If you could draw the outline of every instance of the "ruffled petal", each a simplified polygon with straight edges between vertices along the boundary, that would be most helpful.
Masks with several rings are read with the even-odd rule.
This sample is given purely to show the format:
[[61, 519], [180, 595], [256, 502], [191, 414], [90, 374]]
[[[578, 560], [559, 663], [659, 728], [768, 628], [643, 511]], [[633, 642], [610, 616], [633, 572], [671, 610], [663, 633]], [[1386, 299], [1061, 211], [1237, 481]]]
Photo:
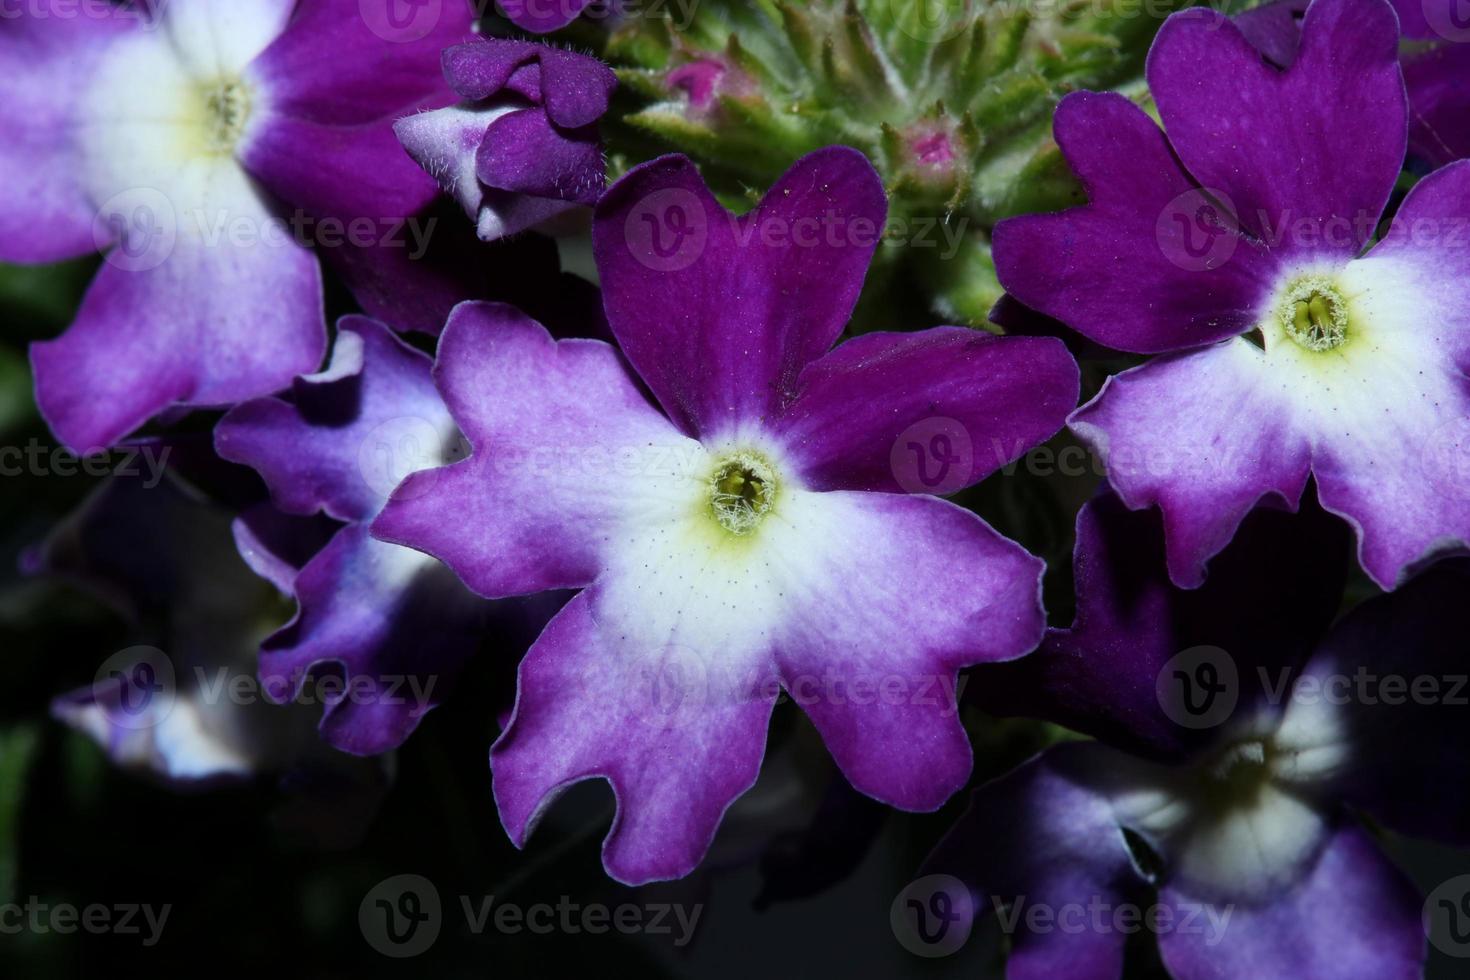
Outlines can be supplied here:
[[743, 424], [773, 418], [794, 392], [800, 372], [832, 345], [848, 320], [882, 229], [887, 207], [880, 179], [864, 156], [849, 148], [831, 147], [804, 157], [770, 190], [757, 209], [737, 219], [719, 205], [688, 158], [666, 157], [637, 167], [607, 192], [598, 208], [594, 226], [594, 245], [609, 321], [626, 356], [677, 426], [690, 435], [721, 437]]
[[1045, 628], [1039, 593], [1043, 563], [960, 507], [928, 497], [840, 492], [813, 495], [805, 506], [812, 518], [791, 517], [811, 545], [798, 575], [787, 575], [781, 592], [787, 611], [773, 638], [782, 684], [813, 721], [845, 775], [857, 789], [891, 805], [910, 810], [935, 810], [967, 781], [971, 767], [970, 744], [959, 722], [954, 692], [958, 668], [976, 663], [1016, 658], [1033, 650]]
[[512, 840], [521, 847], [543, 811], [569, 784], [595, 776], [608, 779], [616, 795], [619, 810], [603, 847], [604, 866], [612, 877], [629, 885], [684, 876], [700, 862], [727, 807], [754, 783], [759, 770], [776, 689], [762, 684], [743, 684], [717, 670], [702, 674], [683, 649], [623, 649], [595, 618], [592, 591], [575, 597], [553, 620], [522, 662], [515, 715], [490, 754], [495, 796], [503, 824]]
[[1171, 16], [1161, 29], [1148, 56], [1147, 78], [1168, 138], [1186, 169], [1205, 187], [1223, 192], [1244, 227], [1276, 252], [1349, 259], [1370, 239], [1398, 178], [1406, 148], [1407, 108], [1403, 80], [1398, 63], [1398, 32], [1393, 10], [1385, 0], [1315, 0], [1306, 11], [1299, 54], [1285, 72], [1267, 63], [1231, 19], [1211, 10], [1190, 10]]
[[522, 109], [499, 116], [488, 125], [476, 156], [476, 175], [488, 187], [505, 191], [590, 205], [595, 204], [605, 185], [604, 165], [601, 146], [595, 126], [579, 130], [563, 130], [553, 126], [545, 111], [540, 109]]
[[411, 472], [452, 461], [459, 455], [458, 433], [431, 379], [431, 359], [398, 340], [385, 326], [361, 316], [342, 320], [332, 360], [324, 373], [298, 380], [291, 403], [272, 397], [234, 407], [216, 427], [215, 444], [222, 457], [250, 466], [262, 474], [277, 506], [289, 513], [310, 514], [321, 511], [341, 521], [366, 521], [376, 515], [397, 483]]
[[677, 480], [704, 450], [682, 436], [650, 405], [614, 348], [602, 342], [585, 340], [554, 341], [544, 328], [510, 306], [476, 303], [459, 306], [442, 336], [434, 374], [445, 401], [473, 449], [473, 457], [450, 467], [413, 474], [400, 486], [373, 526], [376, 537], [429, 552], [447, 563], [478, 594], [494, 597], [589, 585], [603, 567], [608, 538], [632, 507], [644, 506], [642, 484]]
[[1000, 338], [963, 328], [936, 328], [915, 334], [870, 333], [843, 344], [805, 369], [798, 382], [798, 395], [774, 425], [799, 463], [804, 480], [814, 488], [950, 494], [976, 482], [1056, 433], [1076, 403], [1079, 381], [1077, 366], [1061, 342], [1050, 338]]
[[1055, 139], [1089, 195], [1089, 205], [1054, 214], [1024, 216], [1000, 221], [994, 232], [994, 254], [999, 281], [1018, 300], [1112, 349], [1156, 353], [1197, 346], [1252, 330], [1276, 276], [1275, 262], [1260, 244], [1242, 235], [1227, 201], [1212, 187], [1199, 188], [1180, 166], [1158, 126], [1122, 94], [1077, 93], [1061, 101], [1054, 119]]
[[476, 648], [487, 620], [488, 603], [468, 593], [444, 566], [424, 554], [371, 539], [364, 524], [346, 527], [296, 575], [292, 586], [300, 608], [292, 622], [268, 639], [261, 648], [260, 677], [267, 694], [280, 701], [295, 700], [314, 671], [325, 665], [341, 666], [341, 693], [325, 707], [320, 731], [328, 744], [355, 755], [374, 755], [397, 747], [412, 733], [424, 715], [446, 696]]
[[1132, 510], [1158, 505], [1163, 514], [1170, 578], [1182, 588], [1195, 588], [1204, 581], [1206, 562], [1229, 543], [1243, 517], [1264, 497], [1274, 495], [1295, 509], [1311, 467], [1311, 439], [1295, 425], [1290, 377], [1275, 373], [1260, 350], [1245, 339], [1234, 339], [1198, 352], [1166, 356], [1108, 379], [1099, 395], [1073, 415], [1070, 427], [1106, 460], [1109, 482]]

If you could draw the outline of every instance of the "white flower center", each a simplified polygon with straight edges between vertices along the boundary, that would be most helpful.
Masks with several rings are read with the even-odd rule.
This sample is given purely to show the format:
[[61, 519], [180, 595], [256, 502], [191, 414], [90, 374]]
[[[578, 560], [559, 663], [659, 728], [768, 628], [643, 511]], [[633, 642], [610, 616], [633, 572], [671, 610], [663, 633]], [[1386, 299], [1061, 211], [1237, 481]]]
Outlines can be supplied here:
[[709, 481], [709, 499], [711, 512], [720, 526], [733, 535], [744, 536], [754, 532], [774, 506], [779, 489], [774, 468], [764, 456], [749, 450], [740, 450], [720, 458]]
[[250, 89], [243, 80], [236, 78], [225, 78], [201, 85], [202, 109], [200, 123], [206, 152], [218, 155], [230, 155], [234, 153], [250, 117], [252, 102]]
[[1312, 352], [1323, 352], [1342, 347], [1350, 338], [1348, 304], [1336, 282], [1327, 276], [1312, 274], [1293, 279], [1279, 294], [1274, 313], [1277, 322], [1283, 333], [1303, 349]]

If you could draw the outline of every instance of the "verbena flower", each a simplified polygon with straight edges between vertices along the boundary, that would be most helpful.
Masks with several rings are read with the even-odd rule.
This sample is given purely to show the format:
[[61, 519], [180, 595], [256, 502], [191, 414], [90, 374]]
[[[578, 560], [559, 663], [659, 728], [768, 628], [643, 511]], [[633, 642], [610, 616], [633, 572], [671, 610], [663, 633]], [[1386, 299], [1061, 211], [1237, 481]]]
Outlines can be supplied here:
[[247, 402], [232, 409], [216, 427], [215, 442], [221, 457], [251, 466], [264, 477], [277, 507], [292, 515], [324, 514], [346, 525], [284, 585], [300, 607], [294, 619], [264, 642], [260, 657], [261, 684], [279, 701], [294, 700], [312, 676], [330, 667], [342, 673], [342, 694], [323, 711], [321, 734], [334, 747], [358, 754], [375, 754], [401, 745], [428, 711], [445, 697], [491, 624], [490, 604], [468, 592], [443, 564], [421, 553], [373, 539], [367, 529], [403, 476], [462, 457], [459, 434], [432, 382], [430, 358], [399, 341], [386, 326], [360, 316], [342, 320], [331, 362], [323, 373], [298, 379], [290, 401], [274, 397]]
[[447, 3], [432, 32], [410, 41], [373, 22], [354, 0], [193, 0], [109, 7], [40, 0], [0, 26], [0, 71], [8, 78], [0, 123], [9, 135], [0, 148], [0, 261], [49, 262], [102, 250], [107, 257], [68, 332], [31, 348], [38, 405], [59, 439], [76, 450], [107, 447], [170, 405], [215, 406], [269, 393], [319, 366], [325, 347], [321, 272], [310, 245], [320, 245], [363, 290], [369, 308], [412, 272], [409, 218], [432, 201], [438, 190], [403, 154], [390, 129], [397, 116], [449, 100], [437, 70], [439, 49], [468, 35], [470, 7]]
[[409, 477], [373, 524], [374, 535], [436, 555], [480, 595], [498, 597], [555, 589], [582, 589], [548, 626], [521, 664], [516, 712], [490, 757], [504, 827], [519, 846], [556, 793], [583, 778], [606, 777], [618, 798], [618, 816], [604, 846], [604, 866], [619, 881], [638, 882], [684, 875], [700, 861], [725, 810], [757, 778], [770, 714], [782, 686], [806, 709], [848, 779], [861, 791], [904, 809], [933, 810], [965, 782], [971, 750], [954, 712], [955, 673], [966, 664], [1022, 656], [1041, 636], [1040, 562], [967, 511], [921, 491], [958, 491], [1052, 434], [1077, 395], [1077, 366], [1055, 339], [999, 338], [959, 328], [867, 334], [831, 350], [855, 303], [885, 218], [883, 185], [861, 153], [834, 147], [802, 159], [749, 214], [736, 219], [718, 204], [688, 159], [669, 156], [638, 167], [605, 194], [595, 214], [594, 246], [610, 324], [619, 346], [588, 340], [556, 340], [511, 307], [466, 303], [442, 334], [435, 372], [440, 392], [474, 451], [469, 460]]
[[605, 186], [604, 164], [597, 124], [617, 83], [612, 71], [595, 59], [548, 46], [514, 40], [484, 39], [452, 47], [443, 53], [444, 74], [450, 86], [463, 100], [459, 105], [409, 116], [395, 124], [395, 131], [408, 152], [476, 222], [479, 237], [486, 242], [517, 233], [576, 206], [594, 204]]
[[1470, 170], [1460, 163], [1425, 178], [1405, 199], [1388, 234], [1365, 254], [1404, 162], [1407, 116], [1394, 13], [1384, 0], [1316, 0], [1306, 12], [1297, 57], [1284, 72], [1266, 62], [1237, 27], [1213, 11], [1176, 14], [1162, 28], [1149, 57], [1148, 77], [1164, 130], [1118, 94], [1079, 93], [1063, 101], [1055, 120], [1056, 140], [1088, 190], [1090, 204], [1070, 211], [1012, 219], [997, 227], [997, 270], [1013, 296], [1113, 349], [1166, 355], [1115, 377], [1070, 420], [1073, 429], [1107, 459], [1110, 481], [1130, 507], [1159, 506], [1164, 515], [1171, 573], [1181, 586], [1199, 585], [1207, 561], [1227, 543], [1246, 511], [1267, 496], [1295, 505], [1313, 475], [1322, 504], [1358, 528], [1360, 562], [1376, 583], [1391, 588], [1433, 555], [1465, 547], [1470, 525], [1463, 458], [1470, 422], [1470, 396], [1462, 369], [1467, 344]]
[[[978, 668], [974, 687], [994, 693], [990, 707], [1028, 713], [1099, 735], [1103, 742], [1057, 746], [977, 791], [971, 807], [925, 866], [965, 880], [971, 895], [949, 895], [954, 907], [977, 917], [996, 913], [1013, 943], [1006, 974], [1013, 978], [1052, 976], [1062, 963], [1071, 975], [1124, 977], [1125, 949], [1138, 950], [1131, 933], [1152, 933], [1170, 975], [1183, 980], [1217, 977], [1407, 978], [1421, 976], [1425, 946], [1420, 895], [1380, 850], [1362, 817], [1393, 831], [1463, 846], [1470, 822], [1470, 789], [1464, 773], [1470, 716], [1462, 693], [1463, 663], [1454, 609], [1470, 582], [1470, 566], [1444, 562], [1396, 592], [1368, 600], [1314, 642], [1306, 634], [1329, 623], [1340, 597], [1347, 536], [1315, 511], [1295, 517], [1268, 509], [1253, 512], [1202, 590], [1182, 593], [1169, 582], [1158, 515], [1130, 512], [1110, 494], [1086, 506], [1078, 518], [1076, 623], [1070, 630], [1051, 630], [1040, 651], [1017, 664]], [[1294, 602], [1297, 616], [1279, 615]]]

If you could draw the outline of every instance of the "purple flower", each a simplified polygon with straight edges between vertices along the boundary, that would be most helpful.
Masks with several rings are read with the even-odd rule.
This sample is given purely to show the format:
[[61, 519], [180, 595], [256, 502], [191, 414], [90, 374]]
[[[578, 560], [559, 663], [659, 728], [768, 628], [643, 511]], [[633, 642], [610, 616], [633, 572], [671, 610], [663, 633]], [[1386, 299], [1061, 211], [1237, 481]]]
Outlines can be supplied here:
[[594, 204], [606, 183], [597, 121], [605, 113], [617, 80], [611, 70], [596, 59], [543, 45], [513, 40], [483, 39], [449, 48], [443, 58], [445, 78], [463, 101], [458, 105], [400, 119], [394, 129], [406, 150], [476, 222], [479, 238], [488, 241], [515, 234], [576, 206]]
[[1470, 291], [1470, 168], [1452, 165], [1422, 181], [1404, 201], [1387, 236], [1364, 255], [1404, 162], [1407, 116], [1393, 12], [1383, 0], [1316, 0], [1306, 13], [1298, 56], [1285, 72], [1267, 63], [1236, 26], [1214, 12], [1188, 11], [1167, 20], [1148, 59], [1148, 78], [1167, 136], [1138, 108], [1119, 95], [1080, 93], [1065, 99], [1054, 120], [1057, 140], [1091, 197], [1085, 208], [1006, 220], [995, 230], [999, 279], [1015, 298], [1111, 348], [1167, 355], [1115, 377], [1070, 419], [1072, 428], [1107, 459], [1110, 481], [1129, 507], [1163, 510], [1172, 577], [1186, 588], [1202, 582], [1206, 562], [1228, 542], [1245, 513], [1264, 497], [1295, 504], [1312, 475], [1324, 506], [1358, 528], [1360, 562], [1376, 583], [1391, 588], [1436, 554], [1463, 548], [1470, 531], [1464, 448], [1470, 436], [1470, 396], [1464, 376]]
[[[468, 592], [443, 565], [422, 553], [370, 538], [367, 528], [403, 476], [462, 457], [459, 434], [432, 382], [430, 358], [399, 341], [387, 327], [363, 317], [349, 317], [341, 322], [332, 359], [324, 373], [298, 379], [290, 402], [274, 397], [247, 402], [231, 410], [215, 429], [220, 456], [253, 467], [264, 477], [277, 507], [291, 515], [323, 514], [346, 524], [313, 558], [281, 584], [299, 603], [296, 617], [262, 644], [260, 663], [261, 682], [277, 700], [294, 700], [309, 679], [327, 665], [338, 665], [344, 678], [344, 695], [327, 706], [321, 722], [322, 735], [333, 747], [364, 756], [397, 747], [449, 690], [490, 625], [489, 604]], [[263, 575], [279, 581], [270, 564], [254, 562]], [[242, 538], [242, 552], [251, 556], [261, 551]]]
[[[111, 604], [133, 622], [136, 637], [145, 644], [116, 653], [102, 664], [92, 685], [56, 699], [52, 711], [57, 718], [95, 740], [115, 763], [185, 788], [258, 775], [334, 764], [312, 730], [310, 709], [297, 706], [286, 712], [266, 704], [249, 684], [258, 644], [278, 599], [236, 556], [229, 514], [179, 483], [171, 467], [165, 480], [113, 477], [44, 542], [33, 561], [34, 571], [71, 580]], [[308, 522], [256, 514], [254, 521], [261, 541], [271, 540], [276, 562], [285, 570], [289, 543], [314, 539], [318, 528]]]
[[111, 7], [40, 0], [0, 25], [0, 69], [8, 79], [0, 124], [11, 135], [0, 149], [0, 261], [48, 262], [102, 250], [107, 258], [66, 335], [31, 348], [38, 405], [60, 441], [79, 451], [110, 445], [171, 405], [215, 406], [267, 394], [320, 364], [326, 340], [319, 262], [306, 245], [318, 242], [356, 280], [407, 276], [413, 245], [404, 224], [435, 197], [436, 188], [405, 158], [392, 135], [391, 120], [425, 105], [448, 101], [434, 64], [441, 47], [468, 34], [469, 5], [449, 6], [431, 33], [410, 43], [396, 43], [351, 0], [199, 0]]
[[[977, 669], [975, 684], [995, 693], [995, 705], [1024, 686], [1030, 703], [1019, 709], [1100, 734], [1105, 742], [1058, 746], [977, 791], [972, 805], [926, 866], [958, 877], [975, 893], [949, 896], [976, 917], [997, 910], [1014, 943], [1006, 975], [1015, 978], [1050, 976], [1065, 962], [1069, 976], [1120, 978], [1128, 932], [1153, 932], [1169, 974], [1181, 980], [1220, 977], [1408, 978], [1420, 976], [1425, 948], [1420, 896], [1379, 850], [1358, 813], [1393, 831], [1458, 845], [1470, 840], [1470, 711], [1456, 689], [1464, 670], [1456, 605], [1470, 583], [1470, 565], [1445, 561], [1395, 592], [1365, 602], [1309, 647], [1296, 623], [1285, 638], [1272, 608], [1287, 605], [1279, 590], [1296, 582], [1302, 623], [1320, 625], [1331, 619], [1344, 564], [1343, 534], [1313, 510], [1296, 517], [1263, 509], [1252, 514], [1211, 575], [1209, 603], [1169, 586], [1157, 514], [1129, 512], [1110, 494], [1086, 506], [1077, 520], [1078, 619], [1071, 630], [1051, 630], [1040, 651], [1024, 662]], [[1035, 906], [1059, 916], [1071, 908], [1074, 928], [1034, 927]], [[1145, 926], [1140, 911], [1157, 906]]]
[[474, 449], [469, 460], [407, 479], [373, 525], [374, 535], [442, 558], [478, 594], [493, 597], [569, 588], [581, 590], [549, 625], [521, 664], [516, 714], [491, 753], [495, 792], [504, 825], [519, 846], [556, 793], [580, 779], [605, 777], [618, 797], [619, 815], [604, 847], [605, 868], [623, 882], [683, 876], [700, 861], [727, 806], [756, 780], [772, 706], [783, 686], [807, 711], [848, 779], [861, 791], [903, 809], [933, 810], [963, 784], [972, 765], [969, 744], [954, 714], [955, 673], [964, 665], [1024, 655], [1041, 636], [1040, 562], [966, 510], [922, 492], [967, 487], [1055, 432], [1078, 393], [1077, 366], [1055, 339], [1001, 338], [957, 328], [865, 335], [831, 350], [853, 308], [884, 223], [886, 204], [879, 177], [859, 152], [829, 147], [798, 162], [751, 213], [737, 219], [719, 205], [686, 157], [665, 157], [636, 168], [601, 199], [594, 222], [594, 248], [616, 347], [593, 340], [556, 341], [540, 326], [509, 307], [470, 303], [458, 309], [443, 333], [434, 375], [450, 411]]

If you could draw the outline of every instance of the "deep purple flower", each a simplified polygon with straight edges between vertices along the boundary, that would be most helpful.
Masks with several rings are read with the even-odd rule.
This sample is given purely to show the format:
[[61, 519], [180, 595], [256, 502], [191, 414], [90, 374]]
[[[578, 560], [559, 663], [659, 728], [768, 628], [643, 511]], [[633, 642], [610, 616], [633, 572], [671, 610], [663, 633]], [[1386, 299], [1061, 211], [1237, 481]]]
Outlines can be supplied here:
[[450, 4], [423, 37], [396, 38], [355, 0], [193, 0], [108, 7], [43, 0], [0, 24], [0, 68], [7, 80], [0, 125], [9, 134], [0, 147], [0, 261], [48, 262], [101, 250], [107, 258], [66, 335], [32, 347], [38, 405], [60, 440], [78, 451], [110, 445], [171, 405], [214, 406], [263, 395], [318, 367], [325, 348], [321, 273], [308, 244], [319, 244], [358, 276], [377, 280], [405, 275], [412, 247], [403, 222], [431, 202], [437, 190], [403, 154], [390, 132], [393, 118], [449, 99], [436, 70], [439, 49], [469, 34], [469, 6]]
[[783, 685], [806, 710], [854, 787], [905, 809], [934, 809], [966, 781], [972, 753], [954, 713], [955, 674], [963, 665], [1024, 655], [1040, 637], [1039, 562], [968, 511], [921, 492], [965, 487], [1054, 433], [1077, 395], [1077, 368], [1059, 341], [997, 337], [957, 328], [865, 335], [831, 350], [853, 308], [883, 225], [887, 205], [878, 175], [857, 151], [830, 147], [798, 162], [751, 213], [737, 219], [720, 207], [688, 159], [669, 156], [638, 167], [608, 192], [595, 213], [594, 244], [610, 324], [621, 349], [588, 339], [557, 341], [511, 307], [467, 303], [445, 328], [435, 369], [439, 390], [474, 450], [471, 459], [406, 479], [372, 527], [377, 536], [439, 556], [478, 594], [494, 597], [565, 588], [583, 589], [552, 621], [521, 665], [516, 715], [492, 752], [495, 793], [505, 827], [518, 846], [558, 791], [583, 778], [606, 777], [617, 795], [620, 813], [604, 846], [604, 866], [619, 881], [638, 882], [684, 875], [700, 861], [725, 810], [757, 778], [771, 707]]
[[459, 105], [409, 116], [396, 123], [395, 131], [408, 152], [476, 222], [479, 238], [488, 241], [512, 235], [574, 207], [594, 204], [605, 186], [605, 172], [597, 122], [605, 113], [617, 80], [611, 70], [593, 58], [535, 43], [496, 39], [483, 39], [449, 48], [443, 58], [445, 78], [462, 100]]
[[[1470, 840], [1470, 711], [1456, 689], [1464, 676], [1458, 605], [1470, 584], [1470, 565], [1445, 561], [1396, 592], [1364, 602], [1304, 654], [1297, 631], [1283, 643], [1279, 617], [1253, 616], [1252, 603], [1283, 605], [1275, 590], [1296, 580], [1306, 623], [1327, 623], [1336, 597], [1313, 581], [1341, 582], [1342, 549], [1296, 550], [1329, 529], [1317, 514], [1253, 513], [1210, 577], [1215, 601], [1203, 604], [1169, 586], [1157, 514], [1131, 513], [1107, 495], [1084, 508], [1077, 522], [1078, 621], [1071, 630], [1052, 630], [1033, 660], [1029, 711], [1098, 733], [1105, 742], [1059, 746], [977, 791], [973, 804], [928, 863], [928, 870], [953, 874], [969, 884], [971, 901], [955, 903], [977, 916], [1003, 911], [1014, 943], [1006, 975], [1016, 979], [1053, 975], [1120, 978], [1129, 931], [1155, 933], [1166, 968], [1180, 980], [1221, 977], [1404, 978], [1420, 976], [1425, 940], [1417, 891], [1378, 849], [1358, 813], [1393, 831], [1460, 845]], [[1036, 905], [1060, 917], [1072, 908], [1072, 928], [1029, 926]], [[982, 686], [1013, 666], [980, 667], [974, 682]], [[1247, 623], [1230, 623], [1222, 606], [1232, 596]], [[1150, 926], [1138, 913], [1157, 904]], [[1132, 930], [1117, 913], [1132, 907]]]
[[[233, 408], [215, 429], [219, 455], [253, 467], [264, 477], [277, 507], [292, 515], [324, 514], [346, 524], [287, 584], [299, 607], [296, 617], [262, 644], [260, 664], [261, 683], [279, 700], [293, 700], [313, 674], [329, 664], [341, 667], [345, 694], [325, 709], [321, 724], [324, 740], [345, 751], [372, 755], [398, 746], [448, 691], [489, 625], [489, 603], [469, 593], [443, 565], [423, 553], [372, 539], [367, 528], [404, 475], [461, 457], [459, 433], [432, 383], [430, 358], [399, 341], [386, 326], [359, 316], [342, 320], [330, 365], [323, 373], [298, 379], [291, 401], [266, 397]], [[242, 539], [242, 551], [250, 556], [258, 550]], [[270, 578], [271, 567], [255, 563]]]
[[1119, 95], [1082, 93], [1066, 98], [1056, 113], [1055, 137], [1092, 199], [1084, 208], [1005, 221], [995, 231], [999, 279], [1016, 298], [1111, 348], [1167, 355], [1115, 377], [1070, 420], [1074, 430], [1108, 460], [1110, 481], [1131, 508], [1159, 505], [1164, 514], [1171, 574], [1180, 585], [1195, 586], [1251, 506], [1271, 496], [1294, 506], [1312, 474], [1323, 505], [1358, 528], [1360, 562], [1377, 583], [1391, 588], [1423, 562], [1470, 540], [1470, 499], [1462, 463], [1470, 425], [1470, 396], [1463, 373], [1470, 315], [1470, 167], [1454, 164], [1422, 181], [1402, 204], [1389, 235], [1364, 255], [1404, 161], [1407, 121], [1394, 15], [1384, 0], [1316, 0], [1306, 12], [1299, 55], [1285, 72], [1269, 64], [1232, 22], [1208, 10], [1177, 13], [1162, 27], [1148, 59], [1148, 79], [1168, 138], [1141, 110]]

